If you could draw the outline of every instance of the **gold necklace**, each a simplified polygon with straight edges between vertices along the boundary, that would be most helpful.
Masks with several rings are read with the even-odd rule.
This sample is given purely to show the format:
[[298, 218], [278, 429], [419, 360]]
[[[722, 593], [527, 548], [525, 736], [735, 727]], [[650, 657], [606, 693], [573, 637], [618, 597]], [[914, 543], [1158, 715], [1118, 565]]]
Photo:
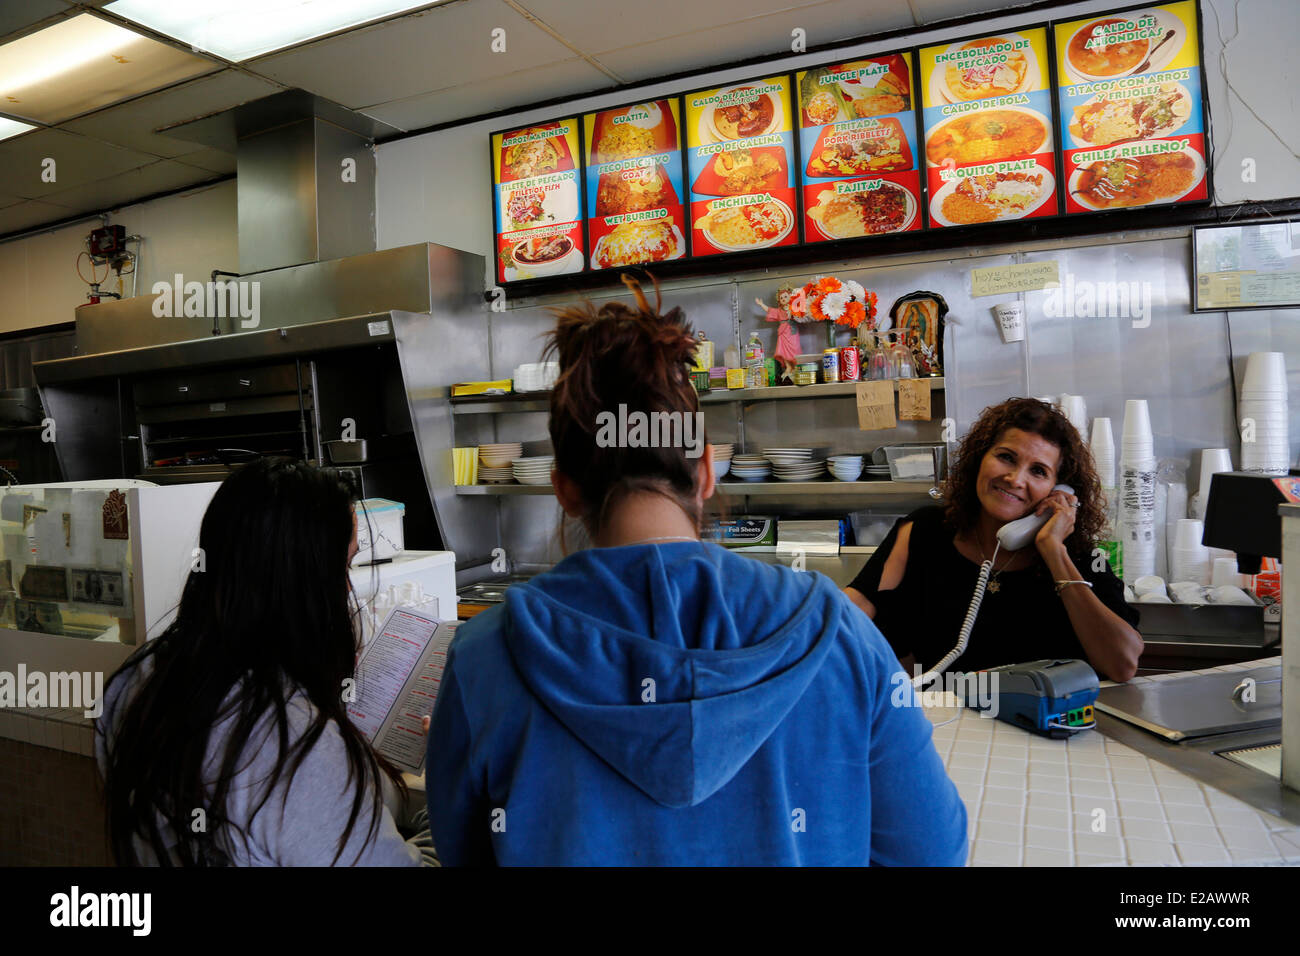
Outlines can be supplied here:
[[982, 542], [982, 538], [977, 530], [976, 534], [981, 554], [985, 561], [990, 563], [991, 569], [986, 588], [989, 593], [996, 593], [1000, 592], [1001, 584], [997, 579], [997, 575], [1007, 570], [1014, 561], [1019, 552], [1008, 552], [1010, 558], [1001, 569], [996, 569], [992, 564], [992, 560], [987, 555]]

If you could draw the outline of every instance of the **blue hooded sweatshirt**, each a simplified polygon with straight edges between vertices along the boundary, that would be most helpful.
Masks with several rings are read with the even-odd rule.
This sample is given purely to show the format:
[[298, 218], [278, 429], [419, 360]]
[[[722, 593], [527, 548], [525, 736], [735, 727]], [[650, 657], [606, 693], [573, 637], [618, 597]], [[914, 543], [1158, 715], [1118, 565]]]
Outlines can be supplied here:
[[764, 564], [712, 544], [682, 543], [587, 549], [506, 594], [506, 602], [463, 623], [450, 649], [430, 729], [426, 781], [432, 835], [443, 865], [962, 865], [967, 856], [966, 811], [932, 743], [931, 724], [916, 703], [909, 684], [884, 637], [825, 576]]

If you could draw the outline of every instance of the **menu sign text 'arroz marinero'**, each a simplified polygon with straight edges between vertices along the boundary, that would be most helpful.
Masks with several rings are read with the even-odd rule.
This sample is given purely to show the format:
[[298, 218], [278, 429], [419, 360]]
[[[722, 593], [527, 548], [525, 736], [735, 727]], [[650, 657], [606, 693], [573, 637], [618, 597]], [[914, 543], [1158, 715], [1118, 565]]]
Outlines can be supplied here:
[[576, 117], [493, 134], [492, 140], [498, 281], [507, 282], [583, 271], [585, 254], [580, 204], [581, 191], [578, 140], [579, 123]]
[[1037, 27], [1005, 32], [922, 48], [919, 53], [923, 105], [924, 144], [929, 190], [929, 208], [932, 226], [950, 227], [1057, 214], [1055, 146], [1052, 127], [1046, 28]]
[[798, 93], [805, 242], [816, 242], [900, 232], [922, 228], [921, 199], [910, 52], [845, 61], [798, 73], [795, 80]]
[[1056, 23], [1055, 32], [1067, 212], [1087, 212], [1208, 199], [1205, 132], [1196, 8], [1193, 0]]
[[582, 119], [587, 160], [587, 218], [591, 269], [598, 270], [678, 259], [687, 254], [686, 226], [680, 134], [679, 101], [674, 98], [642, 102], [626, 107], [586, 114]]
[[690, 181], [690, 211], [693, 256], [740, 252], [798, 243], [790, 78], [784, 75], [686, 95], [687, 174]]

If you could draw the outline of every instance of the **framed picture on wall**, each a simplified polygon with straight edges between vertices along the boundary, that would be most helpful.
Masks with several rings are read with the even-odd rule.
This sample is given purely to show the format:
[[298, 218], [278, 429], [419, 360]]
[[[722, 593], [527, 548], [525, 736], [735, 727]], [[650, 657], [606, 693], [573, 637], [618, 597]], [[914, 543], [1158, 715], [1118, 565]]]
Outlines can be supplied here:
[[1300, 307], [1300, 221], [1291, 220], [1249, 224], [1197, 227], [1193, 234], [1193, 312]]

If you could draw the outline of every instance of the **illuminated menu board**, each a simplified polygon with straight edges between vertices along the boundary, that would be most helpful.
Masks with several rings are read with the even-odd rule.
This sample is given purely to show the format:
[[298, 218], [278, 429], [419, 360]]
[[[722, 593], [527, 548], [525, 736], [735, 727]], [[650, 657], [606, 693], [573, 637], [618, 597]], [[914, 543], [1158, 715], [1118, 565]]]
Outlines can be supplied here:
[[929, 209], [932, 227], [949, 227], [1053, 215], [1057, 213], [1055, 144], [1053, 134], [1046, 27], [1037, 27], [993, 34], [923, 48], [918, 52], [923, 103], [924, 149], [929, 189]]
[[1087, 212], [1208, 199], [1208, 187], [1197, 13], [1193, 0], [1179, 2], [1054, 24], [1067, 212]]
[[801, 157], [800, 179], [803, 197], [805, 242], [816, 242], [908, 231], [922, 227], [920, 179], [912, 85], [912, 54], [904, 53], [840, 62], [797, 74]]
[[686, 221], [678, 102], [676, 98], [638, 103], [627, 107], [586, 114], [583, 119], [584, 139], [588, 161], [585, 173], [588, 233], [591, 269], [606, 269], [682, 258], [686, 252]]
[[584, 257], [578, 122], [576, 117], [493, 134], [491, 144], [493, 167], [497, 269], [498, 281], [507, 282], [583, 271]]
[[790, 77], [778, 76], [690, 94], [684, 96], [692, 256], [704, 256], [795, 244], [799, 241], [791, 113]]

